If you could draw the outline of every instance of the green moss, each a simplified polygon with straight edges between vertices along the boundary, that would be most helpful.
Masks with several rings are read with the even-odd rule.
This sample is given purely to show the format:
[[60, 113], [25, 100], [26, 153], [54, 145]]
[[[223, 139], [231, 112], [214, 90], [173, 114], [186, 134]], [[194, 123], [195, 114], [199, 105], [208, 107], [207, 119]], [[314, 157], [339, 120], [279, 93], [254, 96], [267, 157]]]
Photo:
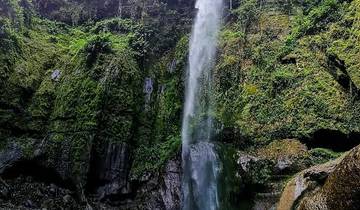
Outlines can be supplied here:
[[[344, 89], [332, 71], [331, 66], [327, 66], [329, 50], [337, 55], [342, 55], [332, 45], [342, 41], [335, 41], [333, 37], [343, 37], [336, 33], [354, 28], [356, 24], [344, 26], [342, 18], [346, 16], [354, 17], [356, 9], [355, 3], [350, 4], [343, 1], [324, 0], [314, 3], [295, 4], [291, 13], [281, 10], [275, 5], [266, 5], [262, 7], [251, 5], [251, 1], [247, 1], [237, 9], [243, 13], [256, 11], [257, 18], [247, 26], [243, 23], [245, 16], [241, 17], [225, 26], [220, 44], [220, 54], [215, 75], [217, 109], [216, 113], [217, 119], [227, 127], [237, 127], [249, 139], [257, 141], [268, 141], [292, 137], [300, 138], [307, 137], [317, 130], [322, 128], [335, 129], [345, 133], [358, 132], [359, 123], [358, 114], [353, 114], [357, 109], [359, 102], [353, 100], [354, 91]], [[348, 73], [356, 85], [356, 78], [349, 67]], [[269, 7], [276, 8], [276, 13], [272, 13]], [[348, 57], [353, 58], [357, 57], [355, 52]], [[279, 18], [279, 21], [272, 21], [268, 24], [270, 20]], [[245, 33], [242, 37], [235, 35]], [[353, 39], [351, 43], [357, 43]]]
[[[178, 152], [180, 148], [181, 112], [183, 101], [182, 102], [183, 86], [183, 76], [187, 59], [188, 37], [183, 37], [178, 43], [175, 49], [167, 53], [161, 58], [152, 63], [148, 71], [151, 76], [154, 80], [154, 90], [151, 95], [151, 99], [143, 111], [140, 120], [141, 126], [137, 135], [138, 139], [134, 155], [135, 159], [131, 173], [135, 176], [140, 176], [145, 172], [155, 172], [161, 169], [168, 159], [174, 157]], [[143, 95], [139, 97], [145, 97]]]
[[[87, 27], [71, 27], [64, 24], [34, 17], [31, 27], [26, 25], [16, 26], [9, 17], [5, 17], [1, 15], [0, 22], [3, 26], [0, 35], [0, 70], [2, 74], [1, 78], [0, 105], [1, 143], [14, 142], [8, 138], [14, 136], [29, 156], [35, 150], [31, 146], [44, 142], [44, 151], [47, 155], [44, 162], [58, 171], [64, 178], [78, 181], [83, 185], [86, 180], [86, 176], [89, 166], [91, 148], [95, 145], [100, 147], [109, 142], [127, 142], [132, 145], [136, 144], [133, 140], [136, 127], [137, 116], [140, 109], [141, 100], [139, 96], [142, 90], [140, 72], [134, 55], [136, 54], [130, 47], [131, 32], [126, 32], [119, 34], [112, 31], [89, 31]], [[52, 79], [51, 75], [56, 69], [61, 73], [59, 79]], [[33, 139], [32, 144], [28, 143], [25, 139]]]
[[315, 166], [317, 164], [321, 164], [327, 162], [327, 161], [335, 159], [341, 156], [342, 154], [343, 153], [335, 152], [333, 151], [328, 149], [322, 148], [315, 148], [308, 151], [311, 156], [312, 162]]
[[147, 145], [141, 145], [136, 149], [135, 154], [135, 158], [131, 172], [131, 175], [135, 178], [139, 178], [145, 173], [152, 173], [156, 172], [163, 167], [166, 162], [171, 158], [178, 153], [181, 147], [181, 141], [179, 136], [171, 137], [170, 135], [166, 141], [153, 145], [145, 146]]

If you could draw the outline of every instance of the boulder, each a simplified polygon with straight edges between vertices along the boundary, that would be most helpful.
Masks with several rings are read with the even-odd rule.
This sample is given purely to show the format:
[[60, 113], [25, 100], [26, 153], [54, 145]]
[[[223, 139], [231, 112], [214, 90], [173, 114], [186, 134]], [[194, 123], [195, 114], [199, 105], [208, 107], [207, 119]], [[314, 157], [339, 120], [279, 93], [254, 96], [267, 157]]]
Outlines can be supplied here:
[[360, 184], [358, 180], [360, 179], [360, 146], [357, 146], [337, 159], [324, 164], [315, 166], [305, 170], [296, 175], [292, 180], [288, 182], [283, 192], [278, 205], [278, 210], [288, 210], [292, 209], [305, 210], [320, 209], [337, 210], [339, 209], [354, 210], [358, 209], [360, 205]]
[[333, 172], [330, 173], [324, 184], [321, 189], [314, 193], [314, 195], [306, 196], [300, 203], [298, 209], [302, 210], [319, 209], [340, 210], [338, 209], [354, 210], [358, 210], [360, 206], [360, 145], [350, 151], [342, 160], [338, 162]]
[[339, 159], [337, 159], [320, 165], [314, 166], [299, 173], [292, 179], [287, 183], [282, 193], [277, 209], [280, 210], [289, 210], [296, 206], [297, 201], [302, 197], [304, 193], [311, 191], [317, 190], [321, 185], [327, 177], [335, 168], [339, 161]]

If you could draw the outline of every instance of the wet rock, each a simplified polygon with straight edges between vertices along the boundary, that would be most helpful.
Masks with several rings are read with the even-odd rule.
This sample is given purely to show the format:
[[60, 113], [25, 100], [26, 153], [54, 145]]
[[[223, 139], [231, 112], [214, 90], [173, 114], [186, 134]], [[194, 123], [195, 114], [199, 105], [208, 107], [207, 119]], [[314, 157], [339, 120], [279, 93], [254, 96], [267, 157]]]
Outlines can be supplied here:
[[137, 190], [137, 195], [135, 199], [126, 204], [121, 206], [121, 209], [125, 209], [158, 210], [176, 210], [180, 209], [181, 191], [181, 164], [180, 155], [179, 155], [169, 160], [165, 165], [164, 169], [160, 172], [153, 174], [147, 174], [146, 181], [139, 183], [140, 185]]
[[98, 160], [98, 167], [94, 167], [97, 169], [97, 182], [105, 184], [99, 186], [97, 190], [98, 196], [101, 200], [102, 199], [108, 198], [113, 196], [124, 195], [131, 193], [130, 185], [129, 181], [130, 161], [130, 157], [129, 148], [126, 143], [112, 143], [107, 145], [105, 153], [103, 157]]
[[18, 144], [14, 143], [13, 143], [9, 145], [4, 151], [0, 152], [0, 174], [1, 174], [6, 170], [12, 167], [17, 162], [23, 158], [23, 156], [21, 148]]
[[[219, 157], [217, 153], [217, 148], [215, 144], [208, 142], [203, 141], [195, 144], [191, 144], [186, 152], [188, 153], [184, 155], [183, 163], [184, 167], [183, 185], [184, 199], [188, 199], [183, 203], [186, 204], [185, 209], [192, 209], [192, 206], [200, 206], [205, 209], [210, 209], [215, 207], [212, 206], [217, 206], [217, 200], [210, 200], [215, 197], [218, 196], [217, 191], [217, 182], [222, 166]], [[213, 185], [209, 185], [210, 182]]]
[[92, 206], [89, 204], [87, 204], [85, 208], [85, 210], [93, 210]]
[[174, 160], [170, 160], [166, 165], [163, 179], [163, 183], [160, 190], [161, 197], [164, 204], [165, 209], [168, 210], [175, 210], [180, 208], [181, 190], [180, 188], [181, 184], [181, 166], [180, 161]]
[[[314, 166], [299, 173], [291, 180], [287, 184], [283, 191], [279, 202], [277, 208], [279, 210], [302, 209], [349, 209], [347, 208], [330, 208], [324, 206], [327, 206], [323, 204], [323, 199], [326, 197], [319, 196], [319, 192], [323, 191], [323, 187], [324, 183], [329, 182], [329, 176], [334, 176], [336, 170], [342, 170], [336, 168], [341, 168], [344, 155], [335, 160], [331, 161], [324, 164]], [[308, 199], [312, 200], [311, 203], [317, 203], [316, 206], [323, 206], [319, 208], [313, 206], [311, 208], [305, 207], [311, 204], [305, 204]], [[298, 208], [299, 204], [304, 207]], [[349, 174], [346, 177], [353, 176]], [[342, 183], [348, 183], [347, 181]], [[351, 190], [349, 192], [351, 195]]]
[[3, 181], [0, 177], [0, 199], [8, 199], [10, 195], [10, 186], [5, 183], [5, 181]]
[[71, 196], [70, 195], [66, 195], [64, 196], [63, 197], [63, 202], [66, 204], [70, 204], [72, 201], [73, 200]]
[[50, 184], [49, 192], [54, 195], [56, 194], [57, 190], [55, 185], [54, 184]]

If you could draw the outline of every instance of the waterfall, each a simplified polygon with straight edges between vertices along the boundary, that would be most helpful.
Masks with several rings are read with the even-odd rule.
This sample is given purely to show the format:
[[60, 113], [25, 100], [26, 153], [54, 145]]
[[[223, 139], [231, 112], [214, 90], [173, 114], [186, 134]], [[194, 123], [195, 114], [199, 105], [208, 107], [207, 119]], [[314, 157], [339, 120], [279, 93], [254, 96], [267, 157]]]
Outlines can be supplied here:
[[210, 143], [213, 129], [213, 120], [211, 115], [213, 103], [211, 95], [212, 87], [212, 73], [216, 51], [218, 34], [221, 23], [223, 7], [223, 0], [197, 0], [196, 4], [197, 14], [193, 27], [190, 42], [189, 62], [186, 87], [184, 111], [182, 127], [182, 156], [183, 170], [182, 191], [183, 195], [182, 204], [182, 210], [215, 210], [219, 209], [219, 203], [217, 182], [218, 176], [221, 166], [214, 144]]

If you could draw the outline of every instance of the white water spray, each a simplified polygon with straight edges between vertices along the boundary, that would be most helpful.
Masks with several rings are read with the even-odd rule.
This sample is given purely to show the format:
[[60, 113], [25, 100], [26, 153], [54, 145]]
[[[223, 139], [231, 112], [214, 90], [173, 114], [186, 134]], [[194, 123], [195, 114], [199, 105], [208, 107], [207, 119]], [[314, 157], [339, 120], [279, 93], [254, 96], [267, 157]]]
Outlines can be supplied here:
[[183, 194], [182, 210], [215, 210], [219, 209], [219, 205], [217, 181], [220, 168], [220, 164], [215, 150], [215, 146], [210, 143], [213, 126], [211, 114], [212, 104], [211, 94], [212, 86], [212, 71], [216, 54], [218, 34], [221, 23], [223, 7], [223, 0], [197, 0], [196, 4], [197, 14], [192, 33], [190, 42], [189, 63], [186, 88], [184, 112], [182, 128], [182, 147], [183, 169], [183, 180], [182, 184]]

